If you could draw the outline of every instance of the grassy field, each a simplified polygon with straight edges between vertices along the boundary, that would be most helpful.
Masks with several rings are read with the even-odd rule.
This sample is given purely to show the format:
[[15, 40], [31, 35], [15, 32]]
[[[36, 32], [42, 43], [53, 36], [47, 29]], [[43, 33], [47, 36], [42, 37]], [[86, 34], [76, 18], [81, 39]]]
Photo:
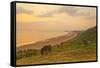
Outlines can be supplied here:
[[[88, 61], [95, 61], [96, 59], [96, 27], [95, 27], [93, 28], [92, 28], [86, 31], [82, 32], [80, 32], [78, 36], [72, 40], [68, 42], [63, 43], [61, 46], [56, 46], [52, 47], [52, 51], [49, 55], [43, 56], [41, 56], [40, 51], [41, 50], [36, 50], [37, 54], [33, 55], [20, 59], [19, 59], [15, 62], [17, 62], [17, 65], [22, 65], [35, 64], [39, 64], [54, 63], [58, 63], [69, 62], [73, 62]], [[88, 46], [83, 43], [83, 39], [91, 41], [90, 45]]]

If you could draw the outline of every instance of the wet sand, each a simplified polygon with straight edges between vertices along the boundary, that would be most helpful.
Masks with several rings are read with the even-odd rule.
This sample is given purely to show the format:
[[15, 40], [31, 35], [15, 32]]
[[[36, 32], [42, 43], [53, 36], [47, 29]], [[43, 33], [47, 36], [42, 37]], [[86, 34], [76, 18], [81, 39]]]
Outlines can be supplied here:
[[53, 46], [58, 45], [62, 43], [66, 42], [76, 37], [78, 33], [76, 32], [67, 32], [69, 33], [65, 35], [52, 38], [41, 41], [37, 42], [33, 44], [29, 44], [19, 47], [17, 47], [17, 52], [18, 50], [31, 49], [41, 49], [43, 46], [48, 45], [52, 45]]

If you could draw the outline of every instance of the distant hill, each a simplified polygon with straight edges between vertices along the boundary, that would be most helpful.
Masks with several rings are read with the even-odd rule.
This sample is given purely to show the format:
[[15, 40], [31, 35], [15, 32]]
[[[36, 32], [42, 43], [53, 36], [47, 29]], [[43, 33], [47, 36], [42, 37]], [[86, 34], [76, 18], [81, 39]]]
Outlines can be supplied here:
[[94, 49], [96, 46], [95, 47], [96, 43], [96, 27], [92, 27], [94, 28], [91, 28], [85, 31], [78, 33], [80, 34], [69, 43], [69, 44], [73, 46], [73, 47], [77, 46], [75, 47], [81, 47], [79, 46], [83, 45], [83, 40], [91, 41], [91, 45], [94, 45]]
[[81, 39], [85, 39], [89, 40], [93, 42], [96, 42], [96, 27], [92, 27], [94, 28], [91, 28], [81, 33], [80, 36]]

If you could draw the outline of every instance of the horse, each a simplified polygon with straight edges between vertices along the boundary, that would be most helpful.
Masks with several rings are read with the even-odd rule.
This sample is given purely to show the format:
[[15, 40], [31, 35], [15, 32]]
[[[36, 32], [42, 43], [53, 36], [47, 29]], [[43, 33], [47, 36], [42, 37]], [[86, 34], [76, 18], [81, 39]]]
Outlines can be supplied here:
[[41, 54], [42, 56], [47, 55], [52, 51], [52, 46], [50, 45], [46, 45], [42, 48], [41, 49]]
[[91, 41], [87, 40], [86, 41], [84, 38], [83, 43], [88, 46], [91, 44]]
[[57, 44], [57, 48], [60, 48], [58, 47], [62, 46], [63, 42], [61, 42]]

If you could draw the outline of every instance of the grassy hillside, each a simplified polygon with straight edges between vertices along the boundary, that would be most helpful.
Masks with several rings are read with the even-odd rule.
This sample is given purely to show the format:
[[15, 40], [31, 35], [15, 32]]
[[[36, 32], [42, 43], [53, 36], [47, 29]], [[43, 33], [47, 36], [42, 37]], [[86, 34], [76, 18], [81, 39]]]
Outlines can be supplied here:
[[81, 47], [86, 45], [84, 43], [83, 45], [83, 40], [90, 41], [91, 43], [91, 47], [95, 48], [96, 42], [96, 27], [94, 27], [92, 28], [87, 30], [79, 33], [79, 34], [76, 38], [71, 41], [70, 41], [69, 45], [72, 45], [74, 47]]
[[[83, 32], [80, 32], [78, 36], [72, 40], [68, 42], [63, 43], [61, 46], [57, 46], [59, 45], [52, 47], [52, 53], [49, 53], [51, 54], [45, 56], [41, 56], [40, 51], [41, 50], [35, 50], [36, 53], [34, 55], [31, 51], [32, 54], [28, 54], [30, 55], [25, 57], [21, 59], [18, 59], [17, 61], [17, 65], [32, 64], [39, 64], [50, 63], [54, 63], [69, 62], [73, 62], [88, 61], [95, 61], [96, 59], [96, 27], [89, 29]], [[83, 40], [89, 41], [88, 40], [91, 42], [89, 46], [85, 45], [83, 42]]]
[[91, 40], [89, 41], [96, 42], [96, 27], [93, 27], [93, 28], [86, 30], [88, 31], [82, 32], [82, 33], [79, 37], [79, 38], [84, 39]]

